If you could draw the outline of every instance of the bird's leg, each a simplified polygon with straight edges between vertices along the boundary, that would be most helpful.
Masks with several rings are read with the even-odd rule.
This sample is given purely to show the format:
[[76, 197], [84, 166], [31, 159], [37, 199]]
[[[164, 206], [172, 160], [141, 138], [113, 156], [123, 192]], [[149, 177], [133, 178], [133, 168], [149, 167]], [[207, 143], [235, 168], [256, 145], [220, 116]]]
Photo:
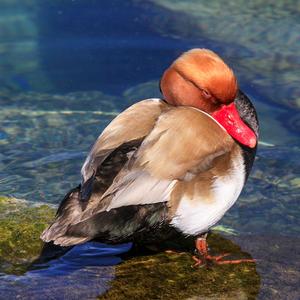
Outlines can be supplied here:
[[253, 259], [249, 259], [227, 260], [222, 260], [222, 259], [227, 256], [231, 254], [229, 253], [225, 253], [221, 255], [215, 256], [210, 255], [208, 250], [207, 239], [206, 241], [207, 236], [207, 232], [197, 238], [195, 241], [195, 245], [196, 249], [195, 250], [196, 254], [192, 257], [195, 262], [196, 263], [192, 266], [194, 267], [201, 266], [208, 266], [209, 263], [213, 263], [221, 265], [222, 264], [237, 264], [245, 262], [250, 262], [252, 263], [256, 261]]
[[195, 262], [196, 263], [192, 266], [194, 267], [203, 266], [207, 265], [207, 261], [206, 259], [208, 255], [208, 247], [206, 239], [208, 234], [209, 233], [206, 233], [196, 238], [195, 243], [195, 255], [193, 256], [192, 257]]

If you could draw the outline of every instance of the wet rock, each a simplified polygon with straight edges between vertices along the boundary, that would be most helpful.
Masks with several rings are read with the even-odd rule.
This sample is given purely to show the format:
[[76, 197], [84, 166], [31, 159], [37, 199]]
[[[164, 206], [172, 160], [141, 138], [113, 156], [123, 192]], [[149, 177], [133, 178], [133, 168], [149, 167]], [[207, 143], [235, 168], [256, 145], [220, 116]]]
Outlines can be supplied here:
[[[209, 268], [192, 268], [193, 262], [191, 253], [187, 252], [170, 253], [163, 252], [153, 255], [134, 257], [124, 262], [116, 268], [116, 279], [112, 282], [111, 289], [98, 299], [238, 299], [254, 299], [258, 293], [260, 284], [260, 278], [256, 271], [255, 264], [251, 263], [247, 263], [236, 265], [226, 265], [212, 266]], [[240, 258], [249, 258], [248, 254], [241, 251], [239, 247], [228, 239], [218, 235], [214, 234], [210, 236], [209, 241], [211, 252], [217, 254], [230, 252], [233, 259]]]
[[231, 252], [233, 258], [240, 257], [246, 257], [248, 252], [256, 260], [256, 264], [247, 264], [216, 266], [212, 266], [208, 269], [204, 268], [196, 269], [191, 268], [191, 255], [186, 252], [166, 254], [166, 253], [136, 257], [124, 262], [116, 268], [116, 279], [112, 282], [111, 289], [98, 299], [230, 299], [297, 299], [300, 292], [298, 284], [299, 272], [299, 239], [295, 237], [262, 235], [223, 236], [212, 234], [209, 238], [210, 252], [215, 253]]
[[39, 236], [42, 231], [53, 218], [55, 210], [47, 205], [37, 204], [33, 205], [25, 201], [12, 198], [0, 197], [0, 272], [11, 273], [22, 273], [34, 259], [38, 257], [43, 243], [39, 240]]

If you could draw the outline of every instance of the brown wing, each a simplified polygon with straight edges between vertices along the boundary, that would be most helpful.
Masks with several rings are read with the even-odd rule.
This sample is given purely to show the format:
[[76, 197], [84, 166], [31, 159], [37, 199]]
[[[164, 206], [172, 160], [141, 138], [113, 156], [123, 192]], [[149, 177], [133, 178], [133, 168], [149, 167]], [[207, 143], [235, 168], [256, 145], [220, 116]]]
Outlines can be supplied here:
[[149, 99], [137, 103], [133, 105], [116, 117], [105, 129], [99, 137], [92, 148], [81, 170], [82, 175], [81, 196], [82, 200], [88, 200], [95, 184], [96, 185], [94, 190], [99, 191], [108, 187], [112, 180], [127, 160], [130, 155], [140, 144], [144, 138], [153, 128], [155, 123], [159, 116], [163, 111], [167, 110], [169, 106], [163, 101], [158, 99]]
[[212, 162], [216, 157], [228, 152], [232, 148], [234, 141], [220, 125], [209, 115], [199, 110], [187, 107], [178, 107], [162, 115], [159, 119], [155, 127], [150, 134], [144, 141], [138, 151], [135, 165], [141, 166], [153, 176], [162, 179], [182, 179], [186, 176], [188, 172], [196, 172], [203, 171], [210, 167]]

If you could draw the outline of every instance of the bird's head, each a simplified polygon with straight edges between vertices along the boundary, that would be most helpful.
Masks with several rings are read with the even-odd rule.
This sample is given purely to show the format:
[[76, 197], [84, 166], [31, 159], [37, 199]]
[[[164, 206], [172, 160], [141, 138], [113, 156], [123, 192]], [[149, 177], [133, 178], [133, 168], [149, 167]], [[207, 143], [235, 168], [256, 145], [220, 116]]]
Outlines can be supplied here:
[[234, 101], [238, 94], [238, 87], [237, 80], [231, 68], [215, 53], [206, 49], [193, 49], [186, 52], [173, 62], [171, 66], [165, 71], [161, 79], [160, 86], [164, 98], [169, 104], [177, 106], [181, 105], [195, 107], [209, 114], [235, 139], [239, 142], [251, 148], [255, 148], [257, 141], [256, 134], [242, 121], [234, 104]]

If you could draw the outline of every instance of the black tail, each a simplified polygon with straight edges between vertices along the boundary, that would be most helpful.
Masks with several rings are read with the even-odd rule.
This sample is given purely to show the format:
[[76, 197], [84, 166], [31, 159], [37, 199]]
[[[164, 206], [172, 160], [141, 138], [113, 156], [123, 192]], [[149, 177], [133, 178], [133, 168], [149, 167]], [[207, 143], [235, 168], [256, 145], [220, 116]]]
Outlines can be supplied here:
[[106, 211], [105, 210], [94, 214], [92, 208], [89, 210], [91, 214], [88, 218], [84, 217], [85, 210], [82, 207], [82, 202], [80, 198], [80, 185], [70, 191], [64, 198], [59, 207], [54, 222], [41, 234], [41, 239], [46, 242], [52, 242], [56, 245], [67, 247], [82, 243], [94, 239], [108, 243], [115, 243], [131, 241], [142, 238], [144, 236], [154, 232], [168, 224], [168, 208], [166, 202], [143, 205], [133, 205], [116, 208]]
[[148, 234], [158, 231], [167, 224], [168, 214], [167, 204], [165, 202], [161, 203], [157, 203], [144, 205], [135, 205], [125, 206], [97, 213], [85, 220], [69, 227], [66, 233], [66, 238], [77, 236], [89, 236], [93, 239], [109, 243], [116, 243], [132, 241], [139, 239]]
[[60, 240], [65, 238], [64, 237], [69, 226], [75, 223], [79, 220], [82, 213], [82, 210], [80, 198], [80, 185], [67, 193], [60, 205], [57, 211], [55, 221], [42, 233], [41, 238], [44, 242], [49, 242], [53, 241], [53, 243], [58, 245], [67, 246], [78, 244], [89, 240], [89, 237], [73, 237], [72, 243], [64, 244]]

